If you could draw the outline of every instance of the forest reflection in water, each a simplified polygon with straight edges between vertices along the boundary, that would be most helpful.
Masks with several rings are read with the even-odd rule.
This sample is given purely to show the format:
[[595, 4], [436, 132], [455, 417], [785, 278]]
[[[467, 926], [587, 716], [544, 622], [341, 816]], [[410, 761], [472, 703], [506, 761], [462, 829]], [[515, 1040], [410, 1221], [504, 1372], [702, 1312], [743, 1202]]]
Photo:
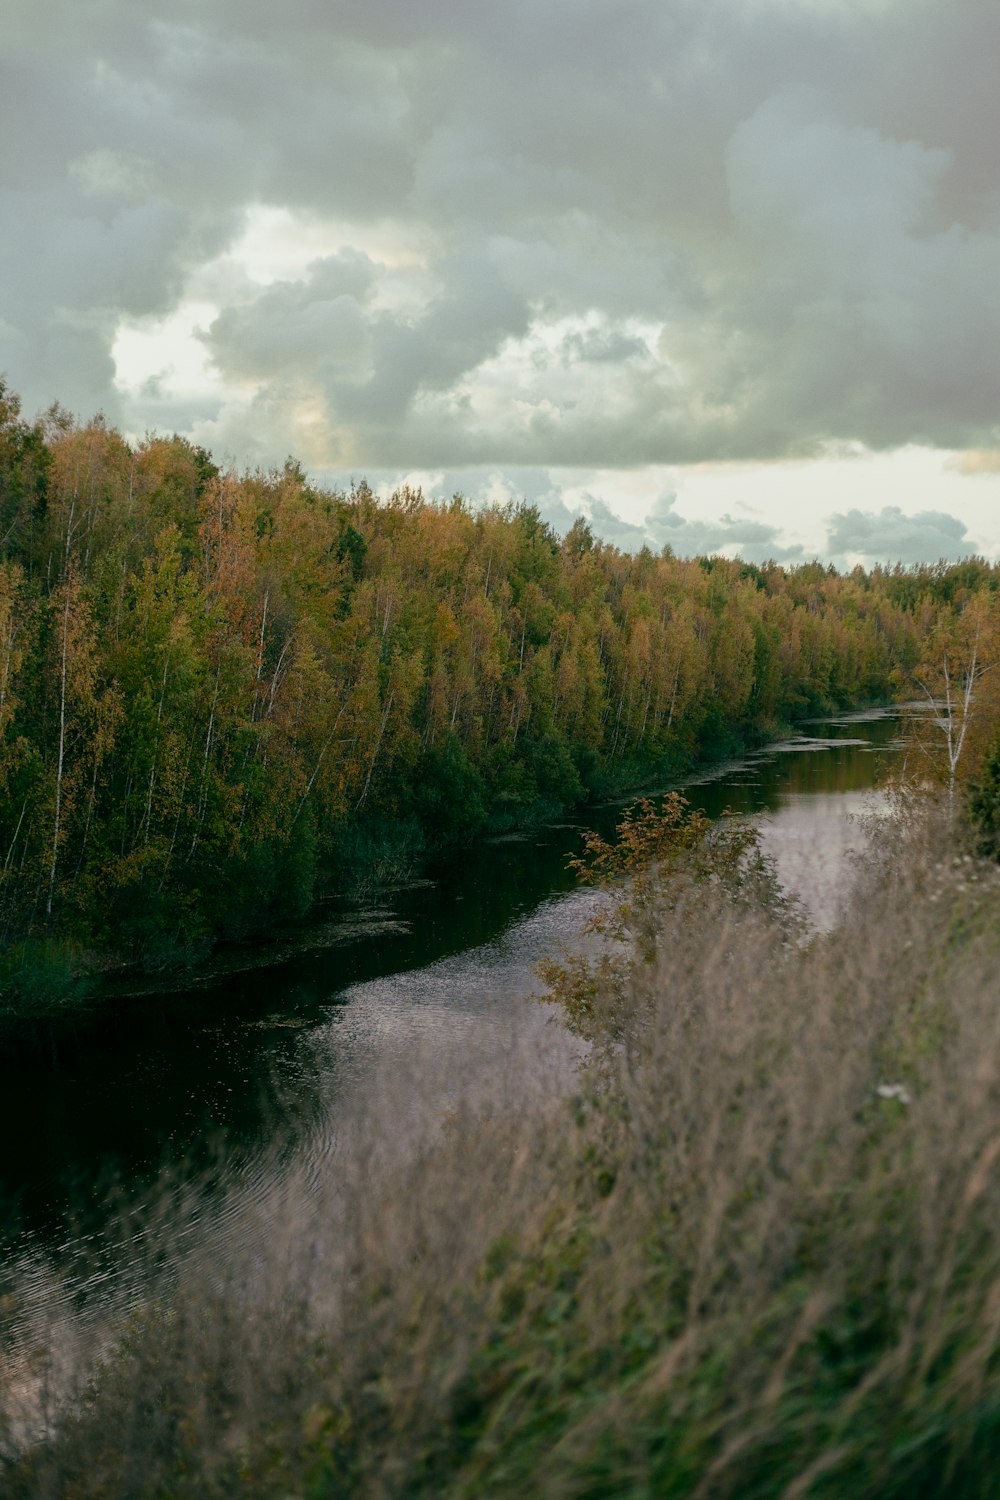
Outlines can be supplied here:
[[[333, 1168], [340, 1122], [380, 1077], [419, 1076], [424, 1098], [432, 1075], [444, 1111], [456, 1087], [500, 1088], [525, 1051], [563, 1067], [569, 1045], [541, 1007], [523, 1003], [538, 987], [534, 968], [541, 957], [577, 932], [595, 897], [576, 888], [565, 863], [588, 825], [610, 834], [623, 806], [618, 802], [528, 833], [490, 840], [375, 904], [328, 902], [293, 943], [245, 956], [248, 967], [221, 973], [209, 968], [182, 995], [163, 993], [120, 1002], [110, 1017], [59, 1058], [20, 1065], [0, 1088], [0, 1195], [11, 1207], [8, 1232], [0, 1244], [0, 1295], [27, 1320], [109, 1294], [127, 1297], [142, 1277], [130, 1242], [135, 1208], [165, 1173], [172, 1184], [158, 1212], [174, 1219], [173, 1233], [204, 1239], [204, 1199], [189, 1201], [181, 1182], [193, 1171], [212, 1171], [223, 1218], [280, 1211], [283, 1178], [295, 1171], [316, 1182]], [[713, 817], [727, 809], [760, 818], [762, 846], [818, 927], [831, 925], [861, 830], [852, 816], [878, 805], [871, 793], [902, 747], [899, 713], [876, 711], [809, 724], [801, 733], [697, 779], [682, 790]]]

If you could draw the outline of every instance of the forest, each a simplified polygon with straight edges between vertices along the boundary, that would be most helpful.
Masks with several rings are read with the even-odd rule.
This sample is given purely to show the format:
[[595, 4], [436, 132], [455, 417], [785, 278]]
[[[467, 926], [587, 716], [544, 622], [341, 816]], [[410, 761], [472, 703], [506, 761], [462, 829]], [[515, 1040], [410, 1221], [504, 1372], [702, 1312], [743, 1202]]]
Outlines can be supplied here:
[[29, 1013], [64, 999], [89, 973], [118, 963], [153, 970], [187, 964], [214, 945], [304, 914], [320, 881], [334, 888], [393, 872], [431, 851], [607, 792], [667, 780], [822, 709], [895, 698], [941, 673], [936, 641], [954, 637], [958, 622], [991, 617], [1000, 571], [982, 562], [840, 574], [815, 562], [793, 568], [643, 551], [630, 556], [597, 539], [582, 519], [560, 540], [531, 504], [474, 508], [460, 496], [436, 502], [407, 487], [382, 500], [361, 480], [345, 494], [317, 489], [293, 458], [273, 472], [222, 472], [203, 449], [173, 435], [131, 443], [100, 418], [80, 424], [57, 407], [28, 422], [13, 391], [0, 384], [0, 1006]]

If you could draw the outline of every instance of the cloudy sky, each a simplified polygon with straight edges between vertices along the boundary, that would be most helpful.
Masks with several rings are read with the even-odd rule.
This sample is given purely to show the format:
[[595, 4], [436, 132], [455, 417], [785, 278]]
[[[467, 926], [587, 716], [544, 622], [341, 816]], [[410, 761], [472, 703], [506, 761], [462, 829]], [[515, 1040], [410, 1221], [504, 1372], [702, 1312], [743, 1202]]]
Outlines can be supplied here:
[[561, 529], [579, 512], [619, 545], [863, 562], [1000, 552], [1000, 7], [991, 0], [418, 0], [1, 0], [0, 23], [0, 369], [33, 413], [56, 399], [83, 417], [101, 409], [128, 434], [177, 429], [231, 462], [269, 465], [292, 453], [321, 481], [421, 482], [429, 493], [533, 499]]

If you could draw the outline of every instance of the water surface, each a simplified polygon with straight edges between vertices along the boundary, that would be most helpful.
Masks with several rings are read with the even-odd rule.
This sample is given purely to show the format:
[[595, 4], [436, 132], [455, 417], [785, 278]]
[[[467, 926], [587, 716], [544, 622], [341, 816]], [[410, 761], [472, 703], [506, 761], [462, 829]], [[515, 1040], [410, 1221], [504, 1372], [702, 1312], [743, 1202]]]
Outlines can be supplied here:
[[[76, 1267], [62, 1283], [66, 1297], [115, 1279], [122, 1266], [109, 1225], [108, 1187], [116, 1183], [127, 1200], [141, 1198], [161, 1166], [214, 1162], [232, 1201], [247, 1197], [265, 1211], [291, 1164], [318, 1178], [329, 1169], [345, 1104], [378, 1075], [434, 1064], [443, 1099], [474, 1063], [485, 1073], [517, 1032], [521, 1040], [552, 1036], [543, 1008], [524, 1003], [538, 988], [534, 965], [577, 931], [595, 897], [577, 888], [565, 865], [587, 825], [609, 834], [622, 810], [618, 803], [521, 835], [486, 841], [411, 885], [368, 904], [327, 901], [305, 929], [268, 950], [245, 954], [235, 972], [204, 971], [181, 994], [157, 993], [121, 1002], [104, 1022], [53, 1057], [24, 1062], [0, 1075], [0, 1199], [17, 1211], [0, 1243], [0, 1293], [24, 1305], [52, 1294], [47, 1267], [54, 1258]], [[816, 721], [789, 739], [700, 777], [682, 791], [714, 818], [726, 808], [760, 819], [763, 843], [788, 888], [800, 896], [817, 925], [831, 925], [849, 874], [848, 854], [862, 837], [852, 816], [871, 803], [874, 788], [901, 748], [899, 714], [875, 711]]]

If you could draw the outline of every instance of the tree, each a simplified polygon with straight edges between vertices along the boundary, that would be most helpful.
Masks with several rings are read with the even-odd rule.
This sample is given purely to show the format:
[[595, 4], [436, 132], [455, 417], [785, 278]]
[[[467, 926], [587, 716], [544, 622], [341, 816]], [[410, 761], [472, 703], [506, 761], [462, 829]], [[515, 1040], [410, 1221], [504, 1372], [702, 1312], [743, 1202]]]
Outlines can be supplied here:
[[929, 649], [917, 673], [917, 681], [930, 707], [930, 722], [942, 735], [949, 798], [953, 799], [959, 767], [972, 739], [983, 740], [976, 730], [983, 722], [981, 685], [994, 668], [1000, 653], [1000, 624], [995, 597], [981, 589], [967, 601], [957, 615], [943, 610], [929, 642]]
[[0, 377], [0, 553], [27, 561], [32, 553], [36, 530], [44, 518], [47, 501], [51, 460], [40, 423], [29, 424], [20, 419], [20, 401]]

